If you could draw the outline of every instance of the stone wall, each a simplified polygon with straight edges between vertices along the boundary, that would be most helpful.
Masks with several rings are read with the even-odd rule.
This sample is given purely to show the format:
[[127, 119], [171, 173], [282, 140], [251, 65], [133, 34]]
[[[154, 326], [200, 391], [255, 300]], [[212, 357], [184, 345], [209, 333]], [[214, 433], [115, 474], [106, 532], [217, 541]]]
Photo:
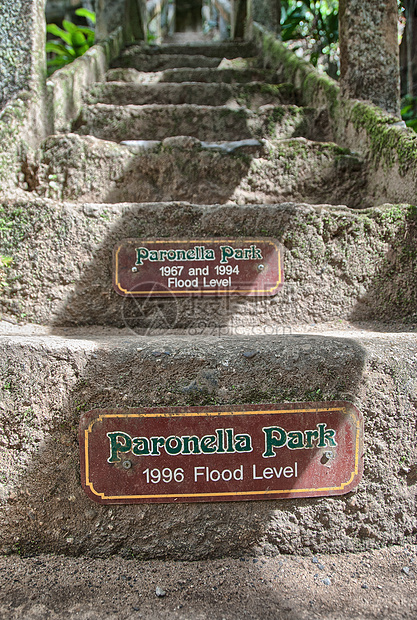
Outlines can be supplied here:
[[54, 73], [47, 82], [51, 125], [51, 133], [63, 132], [69, 130], [72, 122], [78, 115], [81, 108], [84, 89], [97, 81], [103, 80], [105, 74], [111, 61], [120, 54], [123, 44], [122, 28], [120, 27], [105, 40], [94, 46], [83, 55], [67, 66]]
[[45, 25], [44, 12], [45, 0], [16, 0], [12, 2], [2, 2], [0, 14], [0, 112], [0, 191], [15, 186], [19, 169], [19, 160], [24, 152], [37, 144], [47, 133], [47, 126], [45, 104], [45, 83], [46, 73], [45, 50]]
[[[22, 162], [26, 161], [27, 155], [46, 135], [67, 130], [80, 109], [83, 89], [94, 82], [102, 79], [112, 59], [118, 56], [123, 44], [122, 28], [119, 28], [109, 37], [92, 48], [85, 54], [69, 65], [55, 72], [46, 83], [44, 79], [42, 88], [20, 92], [0, 113], [0, 193], [17, 188], [19, 175], [22, 175]], [[44, 41], [42, 37], [42, 49], [44, 49]]]
[[44, 49], [45, 31], [44, 8], [45, 0], [15, 0], [11, 2], [3, 2], [0, 14], [0, 109], [4, 107], [10, 99], [14, 97], [22, 90], [42, 88], [45, 78], [45, 54]]
[[276, 69], [279, 73], [282, 81], [292, 82], [296, 89], [302, 105], [316, 107], [328, 116], [334, 138], [337, 143], [363, 155], [370, 165], [370, 183], [369, 190], [374, 196], [374, 204], [406, 202], [415, 204], [417, 185], [417, 137], [414, 131], [407, 128], [401, 119], [368, 102], [347, 98], [336, 81], [324, 74], [320, 74], [311, 64], [299, 58], [273, 36], [257, 25], [254, 31], [256, 41], [263, 51], [265, 66]]

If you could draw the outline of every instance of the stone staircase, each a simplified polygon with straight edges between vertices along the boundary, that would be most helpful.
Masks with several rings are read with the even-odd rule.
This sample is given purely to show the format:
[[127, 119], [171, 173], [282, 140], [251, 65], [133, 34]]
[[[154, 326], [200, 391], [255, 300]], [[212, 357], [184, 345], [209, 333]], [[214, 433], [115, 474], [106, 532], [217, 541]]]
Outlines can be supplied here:
[[[331, 137], [324, 112], [298, 106], [294, 85], [278, 82], [280, 76], [262, 68], [253, 48], [245, 44], [224, 44], [205, 48], [197, 45], [180, 48], [174, 45], [165, 45], [155, 50], [140, 46], [128, 48], [107, 75], [108, 82], [95, 85], [86, 96], [86, 103], [73, 127], [75, 133], [48, 137], [24, 180], [35, 193], [48, 197], [99, 202], [187, 200], [198, 204], [234, 202], [241, 204], [266, 204], [284, 201], [303, 201], [311, 203], [347, 204], [353, 207], [366, 207], [371, 203], [366, 193], [366, 167], [359, 156], [328, 141]], [[233, 59], [236, 54], [250, 57]]]
[[[3, 253], [14, 256], [3, 287], [0, 375], [0, 459], [0, 549], [4, 552], [54, 552], [103, 556], [118, 552], [128, 556], [191, 559], [260, 550], [265, 553], [354, 550], [411, 540], [417, 531], [416, 500], [415, 407], [417, 387], [413, 259], [415, 212], [410, 206], [375, 205], [367, 184], [369, 169], [365, 158], [334, 143], [325, 110], [300, 107], [298, 90], [266, 66], [251, 44], [224, 43], [128, 47], [109, 69], [106, 82], [95, 84], [85, 95], [85, 104], [69, 133], [48, 136], [35, 155], [22, 163], [21, 192], [2, 201]], [[88, 500], [80, 486], [77, 432], [80, 413], [94, 408], [335, 400], [352, 400], [365, 416], [365, 476], [356, 493], [330, 498], [178, 505], [100, 506]], [[285, 287], [273, 298], [250, 299], [241, 297], [137, 300], [119, 297], [112, 289], [111, 257], [114, 244], [124, 238], [169, 238], [252, 237], [274, 237], [284, 246]]]

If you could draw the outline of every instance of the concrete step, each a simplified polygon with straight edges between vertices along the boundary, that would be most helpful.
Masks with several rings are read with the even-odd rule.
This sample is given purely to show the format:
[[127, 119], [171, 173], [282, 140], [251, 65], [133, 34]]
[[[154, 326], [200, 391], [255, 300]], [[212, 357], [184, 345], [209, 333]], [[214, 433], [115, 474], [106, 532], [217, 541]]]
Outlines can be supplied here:
[[228, 59], [254, 57], [258, 56], [258, 51], [255, 45], [251, 42], [242, 42], [226, 41], [224, 42], [209, 42], [199, 43], [197, 42], [186, 44], [165, 43], [160, 45], [146, 45], [139, 43], [128, 45], [121, 56], [136, 54], [161, 55], [161, 54], [178, 55], [195, 55]]
[[224, 83], [200, 83], [196, 82], [140, 84], [121, 82], [96, 83], [88, 93], [85, 99], [88, 104], [133, 105], [162, 104], [181, 104], [208, 105], [218, 106], [227, 105], [231, 107], [244, 106], [249, 109], [256, 109], [263, 105], [270, 104], [296, 104], [295, 91], [292, 84], [286, 83], [280, 85], [257, 82], [235, 85]]
[[204, 141], [224, 141], [266, 137], [282, 139], [301, 136], [320, 140], [321, 135], [316, 135], [316, 123], [317, 113], [314, 108], [304, 108], [288, 105], [264, 105], [255, 112], [243, 107], [232, 108], [227, 106], [208, 106], [188, 104], [178, 105], [164, 105], [154, 104], [141, 106], [135, 105], [121, 106], [98, 103], [84, 106], [74, 125], [74, 131], [81, 135], [91, 135], [101, 139], [119, 142], [126, 140], [161, 140], [174, 136], [191, 136]]
[[[141, 334], [151, 329], [189, 329], [193, 334], [205, 330], [235, 330], [237, 334], [265, 328], [271, 334], [298, 324], [316, 323], [339, 319], [360, 320], [400, 320], [417, 322], [417, 289], [414, 247], [416, 242], [415, 213], [412, 207], [392, 205], [360, 212], [341, 207], [285, 203], [276, 205], [192, 205], [188, 203], [104, 204], [58, 202], [47, 199], [29, 199], [27, 193], [22, 199], [2, 201], [2, 218], [4, 222], [0, 253], [13, 258], [11, 266], [4, 272], [0, 304], [1, 312], [12, 320], [58, 325], [102, 325], [127, 326]], [[139, 301], [118, 296], [112, 288], [112, 252], [115, 244], [126, 238], [162, 238], [170, 239], [251, 238], [256, 239], [273, 238], [283, 246], [284, 286], [274, 297], [152, 298]]]
[[[0, 336], [0, 442], [0, 552], [27, 554], [44, 552], [105, 557], [118, 553], [127, 557], [192, 559], [239, 554], [257, 548], [268, 554], [301, 552], [326, 553], [368, 549], [411, 541], [417, 529], [416, 504], [415, 401], [417, 393], [416, 334], [349, 329], [345, 330], [281, 336], [233, 337], [136, 336], [125, 330], [95, 331], [72, 330], [54, 335], [28, 335], [29, 327]], [[81, 413], [94, 408], [211, 404], [227, 405], [251, 403], [320, 401], [337, 399], [353, 401], [365, 418], [365, 470], [360, 487], [349, 495], [308, 499], [196, 504], [166, 504], [102, 506], [91, 501], [81, 488], [77, 433]]]
[[202, 67], [211, 68], [218, 67], [222, 60], [222, 57], [210, 57], [202, 55], [168, 54], [161, 53], [157, 54], [138, 53], [129, 48], [122, 56], [111, 62], [111, 68], [132, 68], [140, 71], [151, 72], [177, 68], [198, 68]]
[[177, 83], [177, 82], [228, 83], [234, 84], [238, 83], [259, 82], [263, 82], [274, 84], [279, 84], [282, 80], [277, 72], [255, 68], [219, 68], [215, 69], [205, 68], [184, 68], [168, 69], [163, 71], [147, 72], [130, 68], [115, 68], [108, 71], [106, 75], [107, 82], [116, 81], [132, 82], [140, 84], [150, 84], [162, 82]]
[[26, 183], [37, 195], [67, 200], [101, 202], [186, 200], [202, 204], [235, 201], [240, 204], [257, 203], [275, 203], [289, 200], [314, 203], [340, 204], [344, 202], [353, 207], [363, 207], [371, 204], [366, 192], [366, 168], [359, 157], [331, 143], [317, 143], [300, 138], [280, 141], [274, 140], [260, 142], [255, 140], [209, 143], [185, 136], [170, 138], [160, 141], [128, 141], [121, 145], [91, 137], [68, 134], [48, 137], [42, 145], [37, 158], [27, 169]]

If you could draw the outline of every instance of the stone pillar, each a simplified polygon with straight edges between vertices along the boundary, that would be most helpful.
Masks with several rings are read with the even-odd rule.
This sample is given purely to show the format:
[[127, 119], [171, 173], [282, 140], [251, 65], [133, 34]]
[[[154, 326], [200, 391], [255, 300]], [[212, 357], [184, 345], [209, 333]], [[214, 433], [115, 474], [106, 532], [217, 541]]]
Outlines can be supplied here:
[[252, 0], [234, 0], [231, 5], [232, 10], [231, 13], [231, 27], [230, 38], [233, 40], [250, 40], [253, 35], [252, 31], [253, 19], [253, 7]]
[[281, 3], [280, 0], [253, 0], [252, 5], [253, 20], [277, 35], [281, 34], [280, 33]]
[[123, 32], [124, 41], [127, 42], [146, 39], [146, 0], [95, 0], [96, 22], [96, 38], [99, 42], [104, 39], [121, 25]]
[[341, 76], [340, 82], [342, 91], [342, 96], [364, 100], [368, 100], [389, 112], [399, 116], [400, 102], [399, 69], [399, 50], [397, 28], [397, 19], [398, 15], [397, 0], [340, 0], [339, 13]]
[[11, 100], [22, 91], [28, 91], [43, 98], [45, 89], [46, 73], [45, 38], [45, 0], [16, 0], [10, 1], [2, 0], [0, 11], [0, 110]]

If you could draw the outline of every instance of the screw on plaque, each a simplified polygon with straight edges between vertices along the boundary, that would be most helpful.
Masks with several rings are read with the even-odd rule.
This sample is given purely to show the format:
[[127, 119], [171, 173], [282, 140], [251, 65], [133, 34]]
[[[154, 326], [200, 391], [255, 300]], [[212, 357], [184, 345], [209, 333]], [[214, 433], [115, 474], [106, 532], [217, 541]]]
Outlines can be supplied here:
[[138, 271], [137, 267], [133, 267], [131, 271], [135, 273]]
[[330, 464], [328, 464], [329, 461], [334, 458], [334, 455], [332, 451], [326, 451], [322, 456], [320, 460], [320, 461], [322, 464], [327, 466], [330, 467]]
[[260, 271], [263, 271], [265, 267], [263, 264], [259, 264], [257, 268], [259, 272]]
[[126, 470], [130, 469], [132, 465], [132, 464], [130, 460], [125, 460], [127, 461], [123, 461], [122, 467]]

